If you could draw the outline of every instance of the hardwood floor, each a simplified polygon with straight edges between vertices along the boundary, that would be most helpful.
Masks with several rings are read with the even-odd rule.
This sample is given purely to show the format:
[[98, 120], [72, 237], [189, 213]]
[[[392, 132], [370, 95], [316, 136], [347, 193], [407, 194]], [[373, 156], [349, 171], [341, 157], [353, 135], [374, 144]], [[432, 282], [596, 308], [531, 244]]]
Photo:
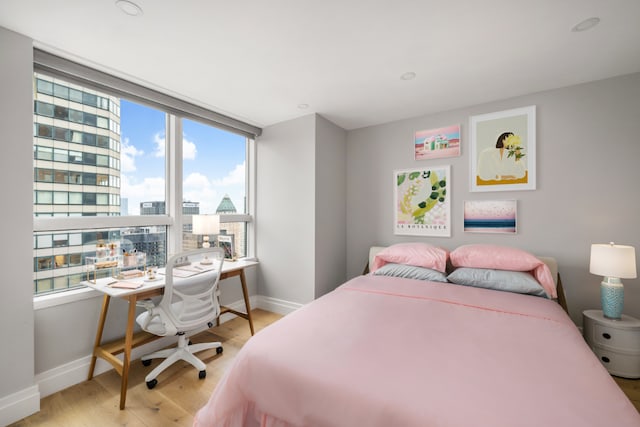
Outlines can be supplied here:
[[[192, 342], [219, 341], [223, 343], [224, 352], [220, 355], [216, 355], [215, 350], [207, 350], [197, 354], [207, 365], [207, 377], [199, 381], [197, 370], [185, 362], [177, 362], [158, 376], [158, 385], [152, 390], [147, 389], [144, 378], [160, 361], [154, 360], [151, 366], [145, 367], [137, 360], [132, 362], [130, 373], [126, 405], [125, 410], [119, 410], [120, 386], [120, 376], [113, 370], [44, 398], [41, 402], [41, 411], [11, 425], [11, 427], [41, 426], [70, 427], [104, 427], [119, 426], [136, 427], [169, 425], [191, 427], [195, 414], [208, 400], [216, 384], [239, 350], [250, 337], [250, 329], [247, 321], [240, 317], [192, 337]], [[279, 319], [280, 315], [257, 309], [251, 311], [256, 332]]]
[[618, 377], [613, 377], [616, 382], [625, 393], [634, 405], [640, 413], [640, 379], [633, 380], [631, 379], [626, 379]]
[[[125, 410], [119, 410], [120, 377], [113, 370], [42, 399], [40, 412], [15, 423], [9, 427], [45, 426], [66, 427], [109, 427], [113, 426], [144, 427], [171, 425], [191, 427], [196, 411], [205, 404], [222, 375], [239, 350], [250, 337], [249, 325], [244, 319], [236, 318], [217, 327], [193, 337], [192, 342], [219, 341], [223, 342], [224, 352], [217, 356], [214, 350], [208, 350], [197, 354], [207, 365], [207, 378], [199, 381], [197, 371], [190, 365], [179, 361], [160, 375], [158, 385], [152, 390], [148, 390], [144, 381], [145, 375], [160, 362], [155, 360], [151, 367], [143, 367], [139, 360], [132, 362]], [[636, 407], [640, 412], [640, 381], [613, 377]], [[280, 315], [257, 309], [252, 311], [256, 332], [281, 318]]]

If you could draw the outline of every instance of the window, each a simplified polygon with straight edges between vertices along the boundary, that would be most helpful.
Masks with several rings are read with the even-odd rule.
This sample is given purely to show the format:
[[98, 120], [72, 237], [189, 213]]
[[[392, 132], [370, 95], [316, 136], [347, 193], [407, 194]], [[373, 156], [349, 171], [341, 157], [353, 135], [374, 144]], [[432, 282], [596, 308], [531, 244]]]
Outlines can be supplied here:
[[[237, 209], [223, 212], [223, 232], [234, 235], [241, 255], [249, 255], [247, 232], [252, 217], [245, 204], [249, 194], [245, 176], [254, 136], [260, 133], [259, 129], [122, 80], [123, 89], [116, 93], [101, 92], [97, 87], [112, 87], [116, 77], [35, 50], [34, 141], [34, 295], [57, 292], [79, 286], [83, 279], [85, 257], [94, 255], [97, 242], [117, 241], [147, 253], [147, 264], [163, 266], [168, 254], [190, 246], [182, 243], [188, 240], [196, 245], [201, 237], [174, 228], [171, 224], [182, 223], [188, 228], [193, 214], [215, 212], [219, 206], [228, 206], [227, 197]], [[64, 80], [66, 65], [73, 69], [74, 83]], [[176, 176], [177, 161], [181, 162], [185, 174]], [[168, 193], [166, 188], [175, 188], [177, 194]], [[174, 159], [181, 151], [183, 159]], [[197, 186], [199, 177], [205, 185]]]
[[[246, 213], [246, 176], [245, 169], [247, 153], [247, 140], [243, 137], [193, 120], [183, 119], [183, 197], [185, 201], [182, 210], [185, 215], [183, 225], [183, 249], [194, 249], [201, 246], [203, 236], [193, 235], [191, 214], [218, 214], [225, 217]], [[246, 229], [244, 220], [239, 222], [222, 222], [220, 234], [231, 235], [234, 242], [234, 250], [238, 257], [246, 256]], [[210, 240], [216, 242], [217, 236], [209, 236]]]

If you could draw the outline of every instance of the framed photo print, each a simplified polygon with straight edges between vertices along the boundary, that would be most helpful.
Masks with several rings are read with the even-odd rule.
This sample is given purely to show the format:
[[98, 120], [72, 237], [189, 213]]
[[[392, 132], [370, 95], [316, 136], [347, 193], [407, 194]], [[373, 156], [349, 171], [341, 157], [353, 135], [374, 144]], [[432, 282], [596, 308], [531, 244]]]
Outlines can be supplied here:
[[483, 200], [479, 201], [464, 201], [464, 232], [490, 233], [513, 234], [517, 233], [517, 200]]
[[470, 127], [471, 191], [503, 191], [536, 190], [536, 133], [535, 106], [520, 108], [470, 117]]
[[233, 235], [226, 235], [220, 234], [217, 238], [218, 247], [224, 249], [225, 259], [235, 260], [235, 251], [234, 244]]
[[450, 165], [394, 171], [394, 233], [398, 235], [451, 237], [450, 188]]
[[424, 160], [460, 156], [460, 125], [453, 125], [445, 127], [414, 132], [414, 146], [415, 160]]

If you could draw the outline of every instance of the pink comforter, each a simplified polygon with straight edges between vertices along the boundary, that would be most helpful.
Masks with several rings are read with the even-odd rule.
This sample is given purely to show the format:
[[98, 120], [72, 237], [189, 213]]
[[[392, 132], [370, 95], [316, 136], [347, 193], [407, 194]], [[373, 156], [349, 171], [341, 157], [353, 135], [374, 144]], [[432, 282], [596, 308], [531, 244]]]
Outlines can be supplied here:
[[194, 423], [197, 427], [214, 426], [465, 426], [564, 426], [640, 426], [640, 416], [585, 343], [578, 330], [557, 303], [542, 298], [448, 284], [378, 276], [360, 276], [263, 330], [247, 342], [215, 390], [208, 404], [197, 413]]

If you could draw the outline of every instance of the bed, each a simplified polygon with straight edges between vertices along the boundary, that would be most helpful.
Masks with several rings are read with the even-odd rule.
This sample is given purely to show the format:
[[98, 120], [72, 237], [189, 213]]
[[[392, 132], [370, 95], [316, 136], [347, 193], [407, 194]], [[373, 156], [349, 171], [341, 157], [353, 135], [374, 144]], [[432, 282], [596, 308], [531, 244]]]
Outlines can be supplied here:
[[480, 263], [482, 268], [451, 265], [455, 250], [442, 259], [428, 262], [433, 268], [411, 265], [401, 257], [379, 262], [387, 248], [372, 248], [369, 263], [374, 271], [353, 279], [259, 332], [246, 343], [214, 391], [208, 403], [197, 412], [194, 426], [470, 426], [640, 426], [640, 416], [585, 343], [579, 331], [557, 301], [557, 272], [554, 260], [532, 257], [540, 264], [525, 273], [533, 277], [553, 277], [546, 297], [501, 289], [504, 284], [479, 287], [418, 278], [407, 278], [407, 273], [380, 274], [380, 270], [408, 269], [415, 277], [417, 268], [446, 275], [461, 268], [481, 270], [489, 264], [488, 270], [503, 272], [509, 277], [510, 272], [532, 266], [509, 258], [514, 252], [510, 249], [498, 256], [479, 253], [466, 259], [469, 265]]

